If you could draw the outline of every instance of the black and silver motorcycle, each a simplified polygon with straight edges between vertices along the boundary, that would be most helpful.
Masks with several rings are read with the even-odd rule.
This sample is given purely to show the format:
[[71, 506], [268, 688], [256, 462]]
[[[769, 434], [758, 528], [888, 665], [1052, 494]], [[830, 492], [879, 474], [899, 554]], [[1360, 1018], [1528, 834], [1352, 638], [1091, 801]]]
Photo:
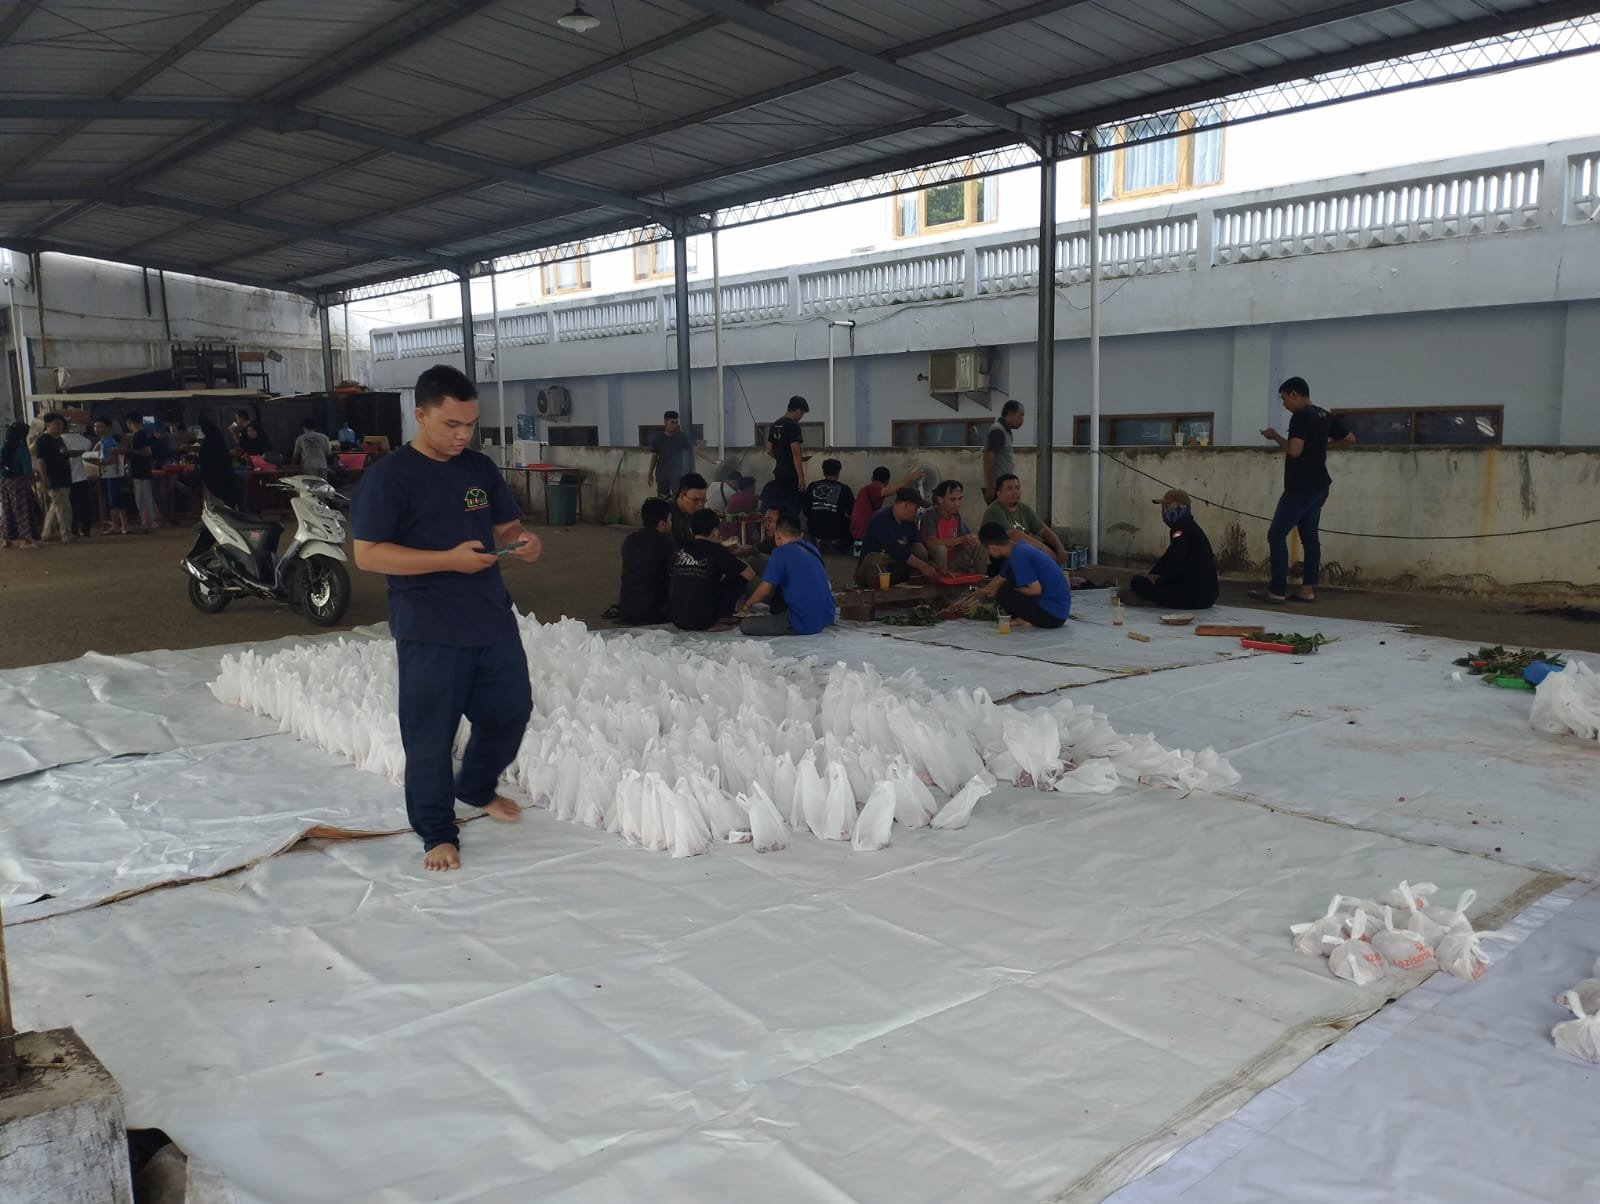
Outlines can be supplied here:
[[286, 550], [278, 551], [285, 529], [281, 523], [234, 510], [208, 498], [196, 531], [195, 543], [180, 565], [188, 575], [188, 594], [191, 604], [202, 613], [218, 613], [240, 596], [288, 602], [315, 625], [332, 626], [341, 620], [351, 599], [344, 517], [328, 503], [341, 496], [321, 477], [302, 475], [281, 478], [270, 486], [291, 493], [291, 510], [298, 525]]

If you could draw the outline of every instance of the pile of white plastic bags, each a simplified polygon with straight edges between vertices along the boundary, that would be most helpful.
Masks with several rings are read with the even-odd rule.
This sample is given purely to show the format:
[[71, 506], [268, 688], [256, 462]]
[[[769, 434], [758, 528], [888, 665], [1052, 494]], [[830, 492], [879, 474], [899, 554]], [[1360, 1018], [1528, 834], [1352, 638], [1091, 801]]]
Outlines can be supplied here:
[[[805, 831], [867, 852], [887, 846], [893, 826], [960, 828], [997, 781], [1071, 794], [1104, 794], [1130, 784], [1213, 789], [1237, 783], [1239, 775], [1214, 752], [1163, 748], [1151, 735], [1120, 736], [1102, 713], [1064, 698], [1026, 712], [995, 704], [983, 690], [933, 691], [913, 671], [888, 679], [872, 669], [784, 657], [757, 641], [677, 642], [664, 632], [597, 635], [572, 619], [542, 625], [530, 614], [519, 621], [534, 688], [534, 714], [509, 776], [535, 803], [564, 819], [615, 833], [632, 843], [686, 857], [707, 851], [716, 841], [750, 841], [760, 852], [784, 848], [789, 833]], [[286, 731], [396, 781], [405, 769], [397, 716], [397, 672], [392, 642], [360, 639], [224, 657], [212, 692], [221, 700], [276, 719]], [[458, 753], [470, 730], [463, 722]]]
[[1476, 890], [1464, 890], [1453, 910], [1431, 901], [1439, 889], [1434, 883], [1402, 883], [1378, 900], [1335, 894], [1323, 916], [1290, 926], [1292, 945], [1297, 952], [1326, 957], [1331, 974], [1361, 986], [1379, 980], [1392, 971], [1423, 971], [1436, 968], [1469, 982], [1480, 978], [1490, 962], [1481, 942], [1501, 935], [1494, 931], [1476, 931], [1466, 913], [1476, 900]]

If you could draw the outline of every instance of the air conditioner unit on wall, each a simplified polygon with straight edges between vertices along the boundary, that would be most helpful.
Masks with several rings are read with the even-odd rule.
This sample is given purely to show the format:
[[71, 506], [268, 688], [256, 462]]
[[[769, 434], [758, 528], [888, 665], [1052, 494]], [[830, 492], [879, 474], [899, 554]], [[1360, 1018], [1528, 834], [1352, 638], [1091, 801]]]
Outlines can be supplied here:
[[536, 402], [538, 413], [542, 416], [553, 419], [562, 419], [570, 417], [572, 412], [572, 402], [570, 392], [565, 386], [557, 384], [547, 386], [538, 391]]
[[961, 397], [965, 396], [986, 408], [990, 408], [992, 351], [983, 347], [930, 353], [928, 376], [930, 395], [955, 410]]

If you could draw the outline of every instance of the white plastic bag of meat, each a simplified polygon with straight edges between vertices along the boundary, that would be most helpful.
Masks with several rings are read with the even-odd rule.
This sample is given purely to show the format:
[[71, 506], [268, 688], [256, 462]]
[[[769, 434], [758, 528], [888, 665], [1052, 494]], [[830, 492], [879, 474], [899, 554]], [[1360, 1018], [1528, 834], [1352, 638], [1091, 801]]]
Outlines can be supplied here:
[[875, 851], [883, 849], [890, 844], [891, 832], [895, 816], [897, 796], [895, 785], [892, 781], [885, 780], [876, 783], [856, 821], [851, 843], [854, 851]]
[[1529, 715], [1530, 726], [1535, 730], [1593, 740], [1600, 738], [1600, 676], [1581, 661], [1571, 661], [1562, 672], [1551, 673], [1539, 684]]
[[827, 791], [817, 770], [814, 753], [808, 751], [798, 766], [795, 798], [790, 817], [791, 828], [797, 831], [808, 829], [818, 834], [826, 827]]
[[1487, 938], [1503, 938], [1503, 934], [1496, 931], [1450, 931], [1435, 946], [1435, 955], [1439, 968], [1455, 977], [1468, 981], [1475, 981], [1482, 976], [1489, 964], [1489, 960], [1481, 945], [1481, 941]]
[[1593, 976], [1581, 981], [1569, 991], [1557, 997], [1557, 1003], [1565, 1003], [1564, 996], [1569, 993], [1575, 993], [1585, 1013], [1592, 1015], [1600, 1012], [1600, 960], [1597, 960], [1593, 968]]
[[1435, 952], [1417, 932], [1396, 929], [1393, 924], [1392, 908], [1385, 907], [1385, 926], [1370, 937], [1371, 947], [1382, 955], [1389, 964], [1398, 969], [1411, 970], [1424, 968], [1434, 960]]
[[932, 820], [932, 827], [940, 829], [957, 829], [965, 827], [978, 800], [992, 791], [994, 785], [993, 780], [980, 775], [968, 781], [944, 806]]
[[828, 765], [826, 787], [824, 828], [816, 833], [820, 837], [831, 840], [850, 840], [853, 834], [857, 815], [857, 807], [847, 772], [839, 761]]
[[1434, 907], [1427, 910], [1427, 916], [1447, 932], [1468, 933], [1472, 932], [1472, 924], [1465, 912], [1476, 902], [1477, 892], [1470, 888], [1462, 892], [1455, 910]]
[[752, 842], [756, 852], [763, 853], [781, 850], [786, 847], [786, 833], [783, 820], [776, 805], [758, 785], [753, 788], [749, 796], [739, 795], [739, 801], [748, 809]]
[[1600, 1017], [1584, 1008], [1575, 991], [1568, 991], [1560, 1001], [1574, 1014], [1574, 1019], [1557, 1024], [1552, 1030], [1551, 1037], [1559, 1050], [1592, 1063], [1600, 1063]]
[[1324, 915], [1315, 920], [1291, 925], [1292, 946], [1297, 953], [1327, 957], [1331, 948], [1323, 942], [1325, 937], [1333, 937], [1341, 941], [1347, 933], [1348, 918], [1339, 911], [1345, 896], [1336, 894], [1332, 898]]
[[1397, 887], [1382, 898], [1380, 902], [1398, 911], [1417, 911], [1426, 909], [1433, 895], [1440, 889], [1435, 883], [1424, 882], [1413, 885], [1403, 879]]
[[1058, 775], [1051, 784], [1055, 791], [1071, 794], [1108, 794], [1114, 792], [1120, 784], [1120, 778], [1113, 762], [1108, 759], [1098, 758], [1087, 760], [1075, 768]]
[[905, 828], [917, 828], [927, 826], [938, 812], [938, 806], [927, 786], [906, 763], [901, 762], [902, 768], [896, 771], [893, 779], [896, 792], [896, 819]]
[[1386, 975], [1387, 965], [1382, 955], [1362, 938], [1367, 922], [1365, 914], [1356, 914], [1351, 925], [1350, 936], [1342, 941], [1332, 935], [1323, 939], [1330, 947], [1329, 968], [1332, 975], [1359, 985], [1365, 985], [1382, 979]]
[[1018, 764], [1021, 774], [1027, 777], [1026, 783], [1020, 775], [1016, 784], [1031, 785], [1041, 789], [1047, 788], [1046, 779], [1058, 769], [1061, 763], [1060, 729], [1055, 716], [1047, 710], [1038, 710], [1027, 714], [1006, 718], [1002, 729], [1007, 750]]

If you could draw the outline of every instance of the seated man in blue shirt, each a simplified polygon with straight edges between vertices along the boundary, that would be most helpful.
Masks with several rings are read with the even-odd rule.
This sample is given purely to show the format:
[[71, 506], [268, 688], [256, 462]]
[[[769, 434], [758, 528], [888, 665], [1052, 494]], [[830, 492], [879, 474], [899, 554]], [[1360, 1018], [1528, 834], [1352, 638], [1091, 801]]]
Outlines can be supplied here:
[[[741, 620], [740, 631], [747, 636], [809, 635], [822, 631], [835, 621], [836, 610], [832, 589], [820, 552], [802, 537], [800, 521], [792, 516], [785, 516], [777, 520], [774, 531], [775, 548], [768, 561], [761, 581], [745, 606], [734, 613]], [[769, 615], [746, 617], [750, 607], [768, 601], [772, 610]]]
[[1002, 562], [1000, 574], [990, 580], [979, 592], [995, 599], [999, 607], [1021, 622], [1043, 628], [1061, 628], [1071, 612], [1071, 590], [1064, 573], [1052, 558], [1029, 543], [1012, 540], [1007, 528], [991, 521], [981, 527], [978, 538], [991, 557]]
[[[515, 609], [502, 577], [497, 547], [515, 561], [537, 561], [542, 543], [522, 526], [520, 509], [493, 460], [468, 446], [480, 416], [475, 386], [459, 369], [439, 364], [422, 373], [415, 388], [416, 438], [367, 470], [352, 500], [353, 557], [359, 569], [386, 575], [391, 629], [398, 657], [398, 723], [406, 759], [404, 789], [408, 820], [425, 845], [424, 869], [444, 871], [461, 866], [454, 801], [486, 809], [492, 818], [510, 823], [521, 817], [517, 803], [496, 793], [500, 776], [519, 750], [532, 709], [531, 683]], [[452, 749], [463, 715], [473, 725], [458, 775], [453, 769]]]
[[881, 573], [887, 572], [893, 584], [907, 580], [914, 571], [931, 580], [938, 578], [938, 569], [931, 563], [927, 549], [921, 542], [916, 520], [923, 499], [916, 489], [906, 487], [898, 490], [892, 503], [873, 514], [867, 526], [856, 571], [856, 582], [864, 588], [874, 589], [879, 587]]

